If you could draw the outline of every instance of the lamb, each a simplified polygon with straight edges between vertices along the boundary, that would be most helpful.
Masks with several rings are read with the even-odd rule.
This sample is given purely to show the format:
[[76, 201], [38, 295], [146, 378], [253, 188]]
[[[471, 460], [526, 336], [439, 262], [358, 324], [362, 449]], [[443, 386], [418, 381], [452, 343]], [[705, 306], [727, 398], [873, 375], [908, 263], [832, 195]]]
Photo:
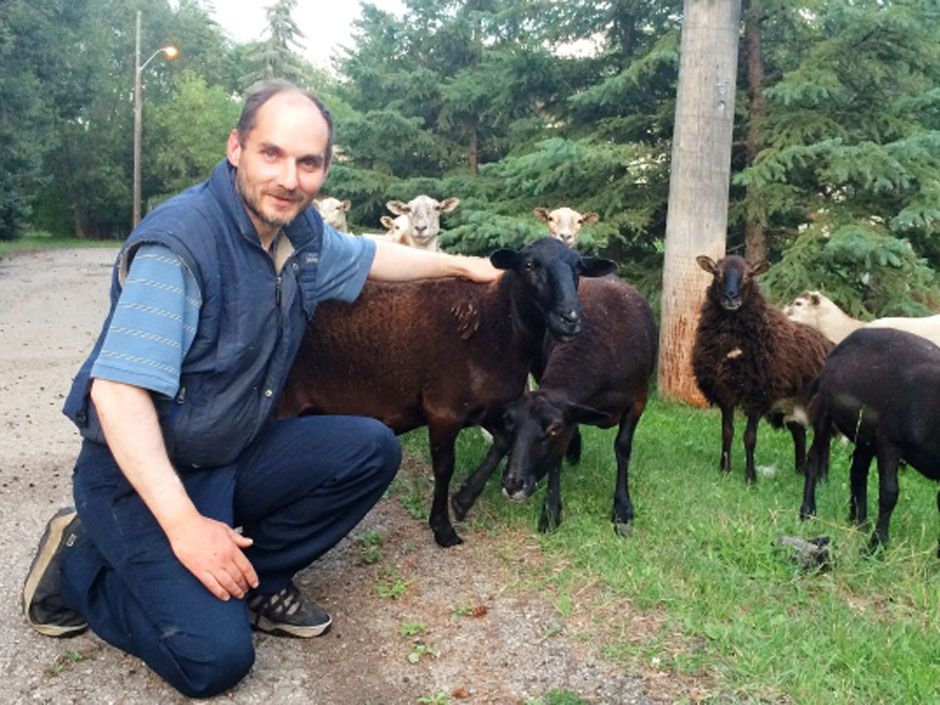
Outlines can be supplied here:
[[754, 459], [758, 421], [765, 415], [776, 425], [785, 423], [793, 438], [796, 470], [802, 473], [805, 463], [805, 413], [799, 401], [801, 391], [819, 373], [833, 345], [825, 336], [808, 326], [790, 321], [781, 311], [766, 302], [754, 277], [766, 271], [769, 266], [766, 261], [753, 266], [741, 257], [732, 255], [716, 262], [705, 256], [696, 257], [699, 266], [713, 276], [703, 303], [692, 354], [692, 366], [698, 385], [708, 401], [720, 408], [722, 419], [722, 450], [719, 468], [730, 472], [734, 408], [741, 407], [747, 415], [744, 443], [746, 455], [745, 481], [756, 483]]
[[434, 250], [440, 250], [439, 240], [440, 228], [440, 214], [454, 211], [460, 203], [458, 198], [453, 197], [438, 201], [426, 195], [419, 195], [407, 203], [395, 200], [390, 201], [385, 205], [392, 213], [399, 216], [406, 215], [410, 218], [411, 226], [406, 236], [402, 236], [402, 243], [421, 249]]
[[390, 216], [382, 216], [380, 219], [381, 224], [386, 228], [385, 238], [393, 242], [415, 247], [411, 219], [409, 215], [405, 214], [393, 218]]
[[580, 230], [583, 225], [589, 225], [597, 222], [599, 215], [593, 211], [582, 214], [577, 211], [567, 207], [561, 207], [550, 211], [544, 207], [537, 207], [532, 211], [537, 219], [548, 224], [549, 228], [549, 236], [560, 240], [569, 247], [575, 247]]
[[427, 424], [436, 486], [429, 523], [438, 544], [446, 548], [462, 542], [451, 523], [447, 505], [449, 484], [454, 468], [456, 436], [462, 427], [484, 425], [496, 436], [504, 433], [501, 427], [504, 405], [522, 395], [528, 373], [536, 360], [546, 331], [560, 337], [577, 335], [583, 322], [577, 296], [578, 278], [604, 276], [616, 266], [609, 260], [583, 256], [552, 239], [545, 237], [519, 250], [498, 249], [491, 257], [494, 266], [508, 271], [497, 281], [487, 285], [458, 279], [438, 279], [399, 283], [368, 282], [356, 303], [329, 302], [321, 304], [303, 340], [276, 411], [279, 419], [305, 413], [366, 415], [381, 420], [399, 434]]
[[940, 346], [940, 315], [921, 317], [885, 317], [867, 323], [853, 318], [848, 315], [833, 302], [818, 291], [808, 291], [800, 294], [783, 308], [784, 313], [792, 320], [807, 324], [821, 332], [834, 343], [838, 343], [858, 328], [893, 328], [910, 332], [925, 338]]
[[[898, 464], [903, 460], [930, 479], [940, 480], [940, 438], [935, 429], [940, 414], [940, 347], [911, 333], [891, 329], [863, 328], [850, 335], [835, 348], [812, 387], [808, 410], [812, 419], [814, 436], [808, 459], [800, 515], [804, 519], [816, 513], [815, 484], [828, 462], [830, 438], [835, 429], [855, 444], [850, 473], [850, 519], [860, 526], [867, 522], [867, 479], [871, 459], [877, 457], [879, 476], [878, 518], [870, 544], [873, 549], [887, 544], [890, 518], [898, 498]], [[940, 496], [938, 492], [937, 505], [940, 510]]]
[[[545, 532], [558, 527], [561, 520], [560, 474], [562, 460], [581, 422], [607, 428], [620, 424], [614, 445], [617, 473], [613, 506], [613, 520], [618, 533], [624, 535], [635, 515], [628, 488], [628, 468], [634, 432], [647, 403], [649, 379], [655, 366], [658, 343], [655, 320], [649, 304], [634, 287], [614, 277], [582, 280], [578, 291], [583, 313], [583, 330], [571, 340], [561, 341], [546, 336], [545, 363], [538, 390], [529, 392], [508, 406], [506, 424], [511, 434], [508, 464], [503, 477], [504, 493], [512, 500], [524, 500], [531, 496], [539, 479], [548, 473], [548, 491], [539, 523], [539, 530]], [[492, 469], [484, 462], [479, 473], [475, 473], [451, 500], [457, 518], [463, 518], [482, 490]]]
[[348, 232], [346, 213], [351, 209], [351, 201], [348, 199], [340, 200], [336, 198], [329, 197], [313, 201], [315, 206], [323, 218], [324, 222], [339, 231], [344, 233]]

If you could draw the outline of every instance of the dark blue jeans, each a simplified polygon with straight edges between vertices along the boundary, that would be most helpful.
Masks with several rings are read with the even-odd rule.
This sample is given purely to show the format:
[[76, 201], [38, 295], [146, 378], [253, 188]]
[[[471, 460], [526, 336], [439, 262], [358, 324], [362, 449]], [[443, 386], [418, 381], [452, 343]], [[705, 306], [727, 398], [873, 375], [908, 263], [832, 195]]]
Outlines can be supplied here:
[[[138, 657], [179, 691], [190, 697], [208, 697], [230, 688], [247, 674], [255, 658], [245, 600], [222, 601], [214, 597], [175, 557], [161, 528], [123, 475], [106, 446], [85, 441], [77, 461], [73, 482], [76, 507], [87, 532], [65, 557], [62, 569], [64, 601], [84, 615], [93, 631], [107, 642]], [[311, 416], [276, 422], [232, 465], [180, 473], [187, 492], [201, 513], [242, 529], [255, 543], [244, 551], [260, 577], [259, 594], [275, 593], [347, 534], [379, 499], [399, 468], [401, 453], [397, 439], [387, 427], [369, 418]]]

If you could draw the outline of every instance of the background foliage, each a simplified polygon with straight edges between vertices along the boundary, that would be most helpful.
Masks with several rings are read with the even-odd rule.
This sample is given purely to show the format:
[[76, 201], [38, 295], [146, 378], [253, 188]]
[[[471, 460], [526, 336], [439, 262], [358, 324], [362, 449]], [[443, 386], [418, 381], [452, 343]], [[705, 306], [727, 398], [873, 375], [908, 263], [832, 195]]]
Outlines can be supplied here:
[[[623, 272], [655, 300], [659, 286], [667, 197], [682, 8], [681, 0], [606, 0], [587, 4], [547, 0], [406, 0], [402, 18], [365, 5], [350, 49], [340, 53], [330, 73], [313, 68], [299, 53], [299, 32], [291, 16], [297, 0], [271, 2], [259, 41], [238, 45], [229, 41], [200, 0], [5, 0], [0, 11], [0, 237], [8, 240], [39, 229], [60, 236], [124, 238], [130, 211], [134, 12], [146, 13], [142, 54], [172, 41], [182, 49], [177, 62], [153, 61], [144, 80], [144, 202], [147, 208], [204, 177], [219, 157], [246, 87], [259, 78], [280, 75], [317, 90], [336, 115], [338, 156], [324, 191], [353, 201], [352, 230], [378, 232], [386, 201], [423, 194], [461, 197], [461, 207], [445, 219], [444, 247], [453, 251], [484, 254], [495, 246], [520, 243], [544, 232], [531, 209], [564, 205], [600, 213], [600, 222], [584, 230], [581, 247], [616, 258]], [[781, 300], [809, 287], [823, 289], [855, 315], [920, 314], [938, 310], [940, 203], [940, 10], [934, 0], [747, 0], [744, 9], [762, 49], [757, 54], [742, 28], [728, 247], [743, 252], [747, 228], [759, 228], [774, 266], [766, 281], [772, 295]], [[763, 84], [749, 85], [748, 68], [761, 67]]]

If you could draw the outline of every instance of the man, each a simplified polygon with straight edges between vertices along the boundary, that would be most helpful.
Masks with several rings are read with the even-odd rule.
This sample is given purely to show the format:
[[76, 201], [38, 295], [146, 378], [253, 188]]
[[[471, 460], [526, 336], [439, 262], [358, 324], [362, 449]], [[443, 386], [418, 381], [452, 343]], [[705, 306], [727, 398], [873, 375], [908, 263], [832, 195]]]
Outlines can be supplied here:
[[272, 422], [269, 416], [318, 300], [355, 300], [366, 278], [398, 280], [455, 275], [489, 282], [500, 274], [484, 259], [430, 253], [341, 234], [325, 226], [311, 203], [327, 176], [334, 141], [330, 114], [317, 98], [284, 82], [267, 82], [250, 95], [227, 144], [227, 155], [206, 182], [182, 193], [149, 214], [128, 238], [113, 272], [111, 310], [96, 345], [75, 379], [64, 409], [84, 436], [72, 483], [77, 512], [63, 509], [50, 520], [24, 586], [23, 604], [29, 624], [44, 635], [71, 636], [89, 627], [106, 641], [137, 656], [184, 695], [206, 697], [234, 686], [249, 670], [254, 658], [250, 628], [299, 637], [322, 635], [330, 625], [330, 616], [300, 594], [292, 579], [351, 530], [379, 498], [398, 469], [401, 451], [392, 433], [376, 420], [354, 417], [308, 417]]

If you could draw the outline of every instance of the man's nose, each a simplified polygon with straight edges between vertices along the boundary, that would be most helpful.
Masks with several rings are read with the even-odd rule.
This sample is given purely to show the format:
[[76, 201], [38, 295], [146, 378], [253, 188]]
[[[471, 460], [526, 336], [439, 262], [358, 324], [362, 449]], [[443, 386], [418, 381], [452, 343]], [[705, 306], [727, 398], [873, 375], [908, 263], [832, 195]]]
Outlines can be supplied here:
[[279, 185], [285, 189], [293, 191], [298, 187], [298, 172], [296, 164], [291, 160], [285, 158], [279, 176]]

